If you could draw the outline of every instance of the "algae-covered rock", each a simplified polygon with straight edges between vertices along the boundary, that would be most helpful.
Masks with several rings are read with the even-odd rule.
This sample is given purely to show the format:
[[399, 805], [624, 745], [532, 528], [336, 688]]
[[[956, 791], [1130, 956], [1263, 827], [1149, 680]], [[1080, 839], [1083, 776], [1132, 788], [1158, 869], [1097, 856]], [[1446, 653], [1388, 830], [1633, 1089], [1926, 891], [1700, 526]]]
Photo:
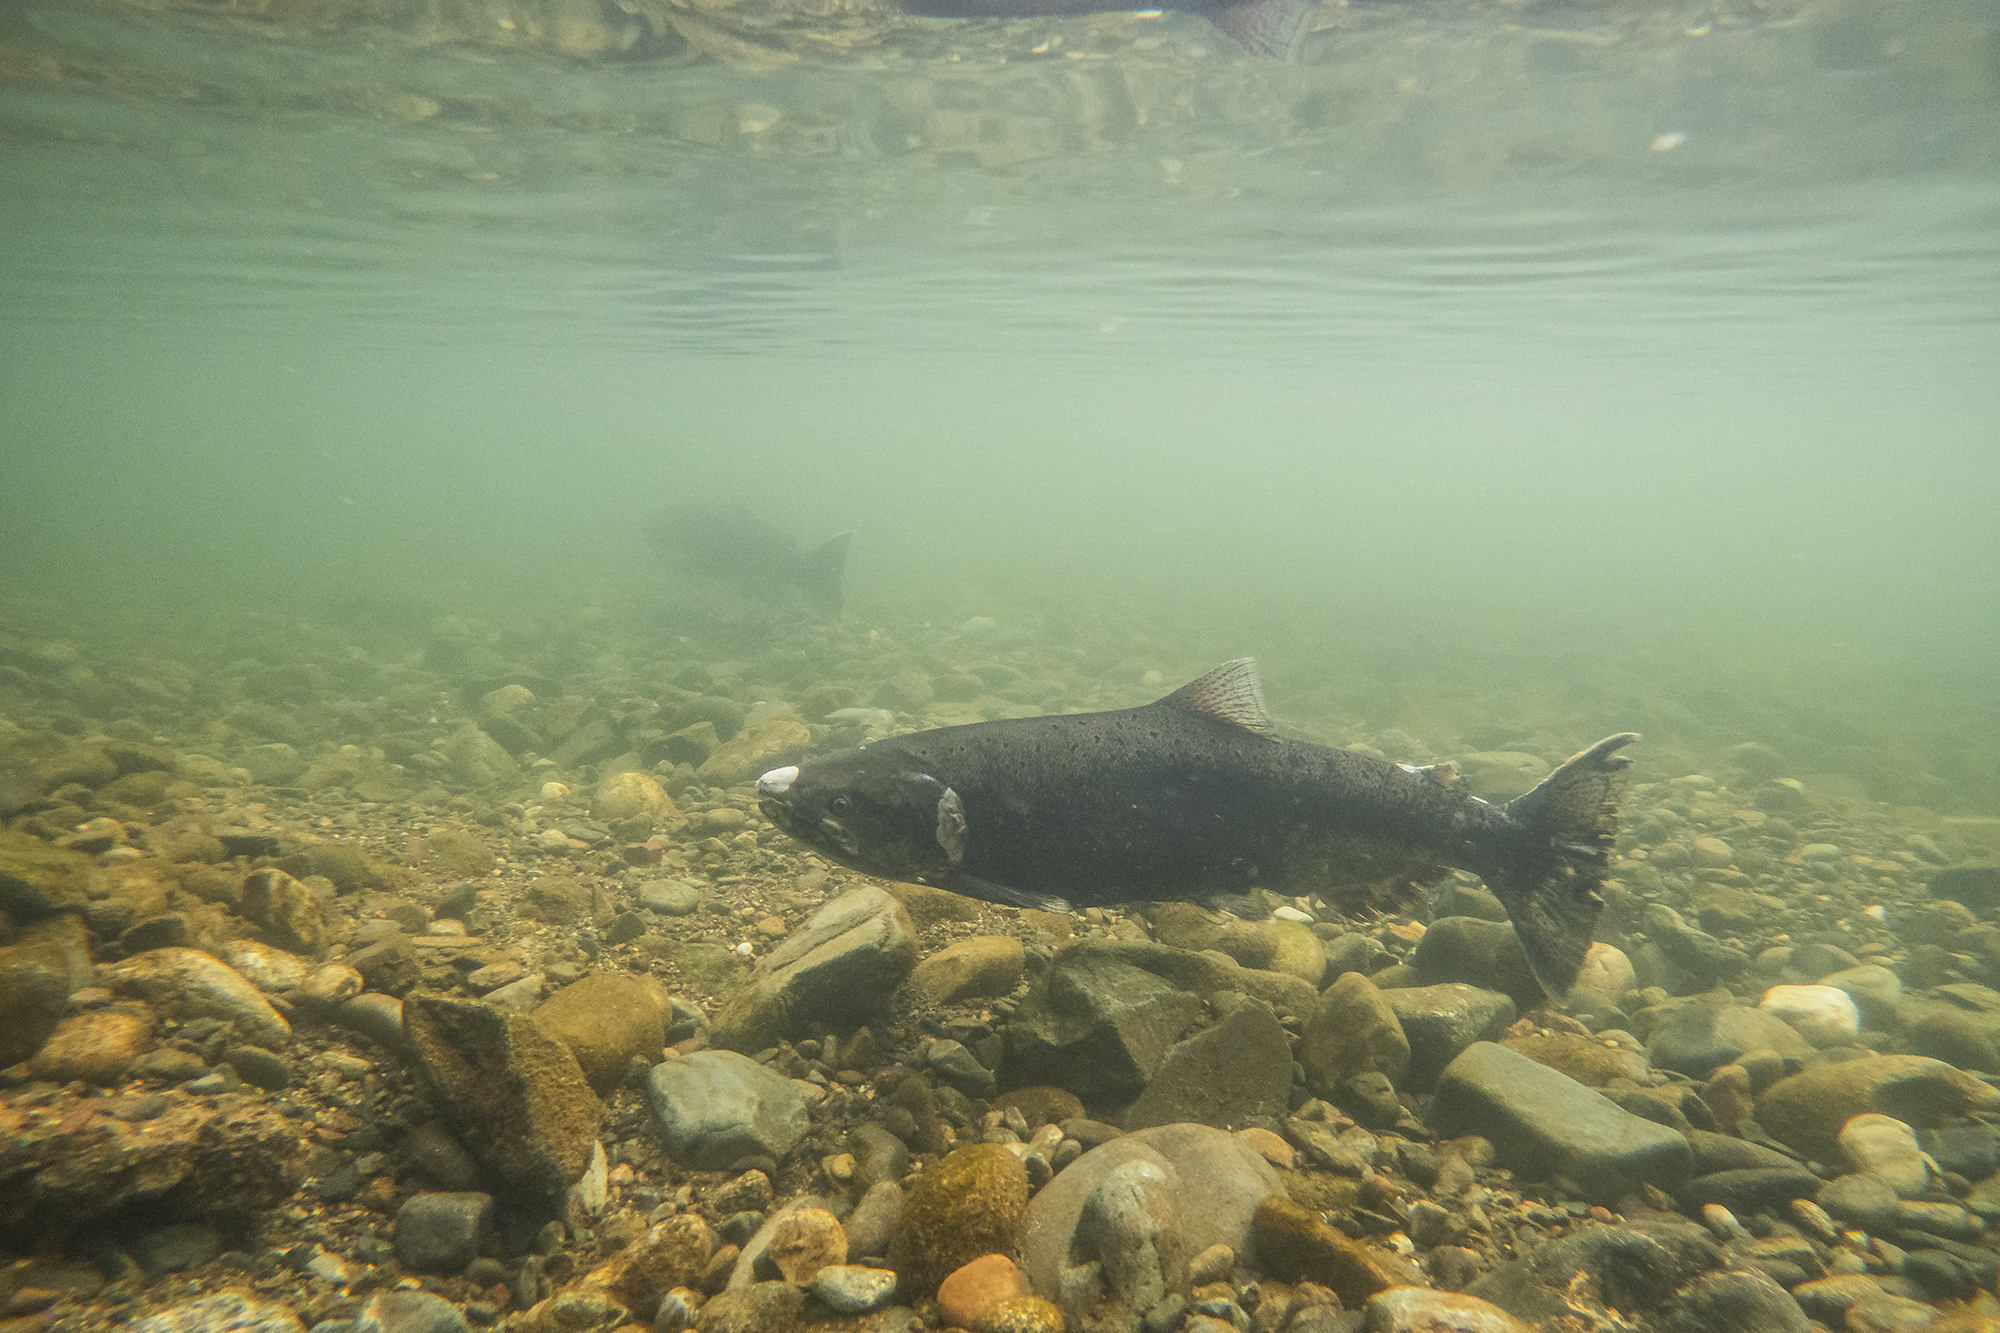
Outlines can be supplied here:
[[792, 761], [803, 755], [811, 743], [811, 729], [797, 717], [780, 716], [740, 734], [717, 748], [698, 768], [697, 776], [704, 782], [719, 786], [730, 786], [750, 779], [769, 769]]
[[84, 887], [93, 860], [88, 855], [60, 848], [17, 830], [0, 830], [0, 910], [20, 921], [33, 921], [61, 912], [82, 912], [88, 903]]
[[1951, 1117], [2000, 1109], [2000, 1090], [1941, 1061], [1915, 1055], [1879, 1055], [1822, 1066], [1777, 1081], [1756, 1102], [1756, 1122], [1780, 1141], [1816, 1161], [1839, 1161], [1838, 1134], [1851, 1118], [1869, 1111], [1891, 1116], [1919, 1129], [1935, 1127]]
[[1421, 1283], [1421, 1278], [1392, 1255], [1348, 1238], [1322, 1220], [1318, 1213], [1281, 1196], [1271, 1196], [1258, 1205], [1252, 1225], [1259, 1255], [1270, 1274], [1286, 1282], [1311, 1282], [1331, 1289], [1348, 1308], [1359, 1307], [1376, 1293], [1398, 1285]]
[[922, 1002], [947, 1005], [967, 999], [1008, 996], [1019, 983], [1025, 967], [1025, 949], [1019, 940], [1003, 936], [979, 936], [955, 942], [918, 964], [909, 980], [910, 991]]
[[1347, 971], [1326, 989], [1302, 1028], [1298, 1057], [1306, 1072], [1307, 1086], [1317, 1097], [1330, 1097], [1340, 1082], [1363, 1073], [1380, 1072], [1393, 1084], [1401, 1080], [1410, 1060], [1410, 1045], [1393, 1008], [1365, 974]]
[[505, 1181], [554, 1196], [580, 1177], [590, 1162], [603, 1109], [571, 1051], [527, 1015], [436, 994], [414, 993], [404, 1000], [403, 1027], [419, 1075], [471, 1151]]
[[571, 1050], [593, 1090], [605, 1097], [625, 1078], [634, 1056], [656, 1063], [662, 1052], [669, 1000], [658, 981], [617, 972], [596, 972], [559, 991], [533, 1013], [538, 1023]]
[[591, 810], [595, 818], [614, 823], [641, 818], [657, 823], [671, 817], [676, 812], [672, 799], [654, 778], [644, 772], [626, 771], [609, 775], [599, 783], [593, 795]]
[[1029, 1179], [1022, 1161], [1000, 1144], [977, 1144], [955, 1150], [934, 1167], [917, 1177], [905, 1200], [897, 1233], [889, 1248], [888, 1265], [899, 1273], [899, 1289], [906, 1299], [929, 1298], [947, 1274], [984, 1254], [1012, 1252], [1029, 1195]]
[[854, 1027], [880, 1018], [892, 993], [910, 974], [918, 955], [915, 929], [906, 910], [888, 893], [873, 887], [852, 890], [822, 907], [805, 926], [759, 960], [749, 981], [731, 998], [717, 1019], [714, 1044], [732, 1050], [759, 1051], [785, 1038], [821, 1035], [829, 1028]]

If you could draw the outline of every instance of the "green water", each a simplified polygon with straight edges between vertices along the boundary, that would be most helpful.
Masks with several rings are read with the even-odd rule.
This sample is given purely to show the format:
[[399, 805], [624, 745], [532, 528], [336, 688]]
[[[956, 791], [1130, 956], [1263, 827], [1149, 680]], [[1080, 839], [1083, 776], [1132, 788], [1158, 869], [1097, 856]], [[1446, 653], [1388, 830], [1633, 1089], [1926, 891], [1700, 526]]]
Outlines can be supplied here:
[[[1393, 726], [1437, 747], [1637, 727], [1656, 778], [1748, 739], [1775, 746], [1810, 785], [1955, 814], [2000, 815], [2000, 430], [2000, 16], [1973, 0], [1805, 0], [1789, 5], [1422, 4], [1328, 9], [1297, 66], [1246, 58], [1195, 15], [967, 23], [746, 10], [736, 39], [800, 59], [771, 67], [709, 56], [637, 7], [585, 0], [566, 54], [537, 4], [250, 6], [16, 0], [0, 11], [0, 611], [12, 631], [226, 660], [272, 618], [408, 653], [449, 614], [520, 626], [613, 622], [638, 647], [674, 643], [675, 578], [638, 539], [644, 517], [670, 501], [741, 501], [808, 541], [855, 529], [845, 635], [900, 634], [949, 665], [952, 625], [980, 614], [1140, 698], [1139, 676], [1259, 654], [1277, 711], [1322, 738]], [[784, 643], [783, 607], [747, 648]]]

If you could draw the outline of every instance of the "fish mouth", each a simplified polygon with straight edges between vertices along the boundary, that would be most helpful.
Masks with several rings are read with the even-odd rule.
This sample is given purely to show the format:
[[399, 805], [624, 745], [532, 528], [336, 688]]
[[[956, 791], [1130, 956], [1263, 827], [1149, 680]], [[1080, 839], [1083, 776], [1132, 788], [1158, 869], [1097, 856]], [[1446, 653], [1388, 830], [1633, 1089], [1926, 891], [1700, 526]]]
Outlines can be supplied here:
[[758, 779], [759, 807], [764, 816], [781, 831], [811, 846], [827, 849], [848, 857], [857, 857], [860, 852], [858, 839], [843, 825], [829, 816], [823, 816], [816, 821], [807, 821], [791, 803], [791, 788], [799, 773], [797, 766], [787, 766], [766, 772]]

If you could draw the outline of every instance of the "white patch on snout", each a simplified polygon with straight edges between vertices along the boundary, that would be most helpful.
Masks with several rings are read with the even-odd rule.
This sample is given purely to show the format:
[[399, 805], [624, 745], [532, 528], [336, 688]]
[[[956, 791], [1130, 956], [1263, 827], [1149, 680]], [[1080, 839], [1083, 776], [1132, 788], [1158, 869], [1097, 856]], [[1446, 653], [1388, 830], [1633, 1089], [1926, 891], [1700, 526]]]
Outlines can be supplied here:
[[799, 775], [799, 768], [794, 765], [771, 770], [760, 776], [757, 785], [760, 795], [784, 795]]

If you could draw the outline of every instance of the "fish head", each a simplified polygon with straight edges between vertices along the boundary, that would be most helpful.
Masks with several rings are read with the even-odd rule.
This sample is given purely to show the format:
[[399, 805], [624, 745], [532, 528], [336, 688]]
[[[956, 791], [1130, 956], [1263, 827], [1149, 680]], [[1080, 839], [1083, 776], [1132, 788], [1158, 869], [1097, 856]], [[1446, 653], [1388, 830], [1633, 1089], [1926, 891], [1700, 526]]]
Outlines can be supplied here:
[[879, 877], [921, 882], [951, 870], [963, 856], [965, 844], [963, 810], [956, 792], [911, 757], [864, 748], [766, 772], [758, 781], [761, 811], [778, 829], [837, 862]]

